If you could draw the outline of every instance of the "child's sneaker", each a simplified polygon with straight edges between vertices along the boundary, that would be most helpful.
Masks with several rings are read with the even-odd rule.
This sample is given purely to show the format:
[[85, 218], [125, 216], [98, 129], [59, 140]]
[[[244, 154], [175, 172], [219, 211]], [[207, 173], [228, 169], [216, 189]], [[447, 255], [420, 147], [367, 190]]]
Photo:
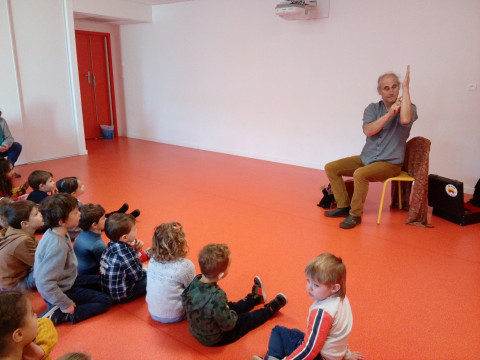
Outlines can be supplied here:
[[253, 356], [252, 356], [251, 360], [262, 360], [264, 359], [256, 355], [255, 355]]
[[251, 293], [255, 301], [255, 305], [262, 304], [266, 302], [267, 298], [267, 296], [263, 286], [263, 283], [258, 275], [254, 279], [254, 284], [252, 288], [252, 293]]
[[58, 325], [58, 324], [70, 321], [70, 314], [66, 313], [63, 313], [59, 307], [55, 305], [51, 309], [44, 313], [39, 317], [43, 318], [47, 318], [50, 319], [53, 323], [54, 325]]
[[126, 213], [126, 210], [127, 212], [129, 208], [129, 204], [128, 203], [124, 203], [116, 212], [117, 213]]
[[272, 316], [276, 314], [279, 310], [287, 304], [287, 299], [285, 295], [281, 293], [279, 293], [274, 299], [265, 305], [266, 308], [270, 310]]
[[39, 318], [47, 318], [51, 319], [52, 314], [58, 309], [59, 309], [59, 307], [55, 305], [49, 310], [47, 309], [44, 313], [40, 314]]
[[140, 215], [140, 210], [136, 209], [135, 210], [130, 213], [130, 214], [136, 218]]

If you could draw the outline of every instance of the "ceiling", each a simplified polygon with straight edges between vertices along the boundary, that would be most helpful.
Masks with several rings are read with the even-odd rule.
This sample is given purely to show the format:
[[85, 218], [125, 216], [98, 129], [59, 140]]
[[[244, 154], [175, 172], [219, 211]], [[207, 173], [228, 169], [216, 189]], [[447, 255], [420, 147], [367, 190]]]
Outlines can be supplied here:
[[[74, 12], [74, 19], [77, 20], [94, 22], [98, 23], [113, 24], [120, 25], [137, 23], [138, 22], [125, 19], [113, 17], [96, 15], [78, 12]], [[192, 0], [125, 0], [128, 1], [150, 5], [158, 5], [174, 3], [179, 2], [190, 1]], [[126, 1], [124, 0], [114, 0], [117, 1]]]
[[138, 21], [134, 21], [126, 19], [104, 16], [88, 14], [86, 13], [74, 12], [74, 19], [76, 20], [92, 22], [99, 23], [117, 25], [131, 24], [138, 23]]
[[172, 3], [186, 1], [190, 1], [188, 0], [128, 0], [131, 1], [145, 4], [152, 5], [158, 5]]

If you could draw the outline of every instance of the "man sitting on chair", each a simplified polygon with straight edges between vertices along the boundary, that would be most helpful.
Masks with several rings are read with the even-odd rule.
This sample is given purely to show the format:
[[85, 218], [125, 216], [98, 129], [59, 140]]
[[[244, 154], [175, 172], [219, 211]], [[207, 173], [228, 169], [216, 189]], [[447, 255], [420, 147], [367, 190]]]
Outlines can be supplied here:
[[[0, 110], [0, 142], [1, 140], [0, 149], [0, 156], [7, 157], [13, 167], [14, 166], [22, 150], [22, 145], [14, 140], [13, 136], [12, 136], [7, 123], [5, 119], [1, 117], [2, 113]], [[14, 177], [20, 177], [20, 174], [14, 173]]]
[[[402, 84], [402, 96], [399, 98], [400, 82], [398, 76], [393, 73], [385, 73], [379, 77], [377, 90], [382, 99], [377, 103], [372, 103], [365, 109], [363, 117], [363, 132], [367, 136], [365, 145], [360, 155], [340, 159], [326, 164], [325, 170], [330, 182], [333, 193], [337, 203], [337, 209], [323, 213], [328, 217], [347, 217], [340, 224], [341, 228], [350, 229], [361, 223], [361, 217], [370, 182], [384, 181], [389, 178], [400, 174], [404, 159], [406, 144], [413, 122], [418, 118], [416, 108], [411, 102], [409, 90], [410, 74], [410, 66], [407, 66], [405, 78]], [[354, 192], [350, 200], [342, 176], [354, 176]]]

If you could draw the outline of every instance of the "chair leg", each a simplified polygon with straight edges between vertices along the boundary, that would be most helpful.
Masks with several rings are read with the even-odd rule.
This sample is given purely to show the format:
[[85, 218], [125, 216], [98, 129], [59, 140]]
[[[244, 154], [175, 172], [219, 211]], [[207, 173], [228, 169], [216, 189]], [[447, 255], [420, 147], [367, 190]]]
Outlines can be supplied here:
[[387, 184], [389, 181], [390, 180], [386, 180], [384, 183], [382, 193], [380, 205], [379, 211], [377, 219], [377, 224], [380, 224], [383, 207], [384, 200], [386, 189]]
[[397, 181], [398, 185], [398, 194], [399, 208], [401, 211], [402, 207], [402, 201], [401, 192], [402, 194], [401, 187], [401, 181]]

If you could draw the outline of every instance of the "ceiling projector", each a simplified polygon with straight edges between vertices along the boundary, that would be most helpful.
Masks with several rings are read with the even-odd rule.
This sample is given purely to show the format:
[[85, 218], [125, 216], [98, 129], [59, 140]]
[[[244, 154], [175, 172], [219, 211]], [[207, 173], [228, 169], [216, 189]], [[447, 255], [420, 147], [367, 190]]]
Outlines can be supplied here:
[[306, 5], [298, 3], [283, 3], [277, 5], [275, 9], [276, 14], [284, 19], [289, 20], [305, 20], [309, 19], [309, 7]]
[[305, 20], [318, 19], [323, 17], [327, 17], [330, 9], [330, 0], [286, 0], [279, 4], [275, 8], [275, 13], [283, 19], [288, 20]]
[[[284, 19], [289, 20], [303, 20], [316, 19], [322, 17], [318, 10], [317, 5], [317, 0], [286, 0], [276, 6], [275, 11], [276, 14]], [[320, 0], [322, 5], [322, 11], [324, 6], [325, 5], [329, 6], [329, 0]]]

